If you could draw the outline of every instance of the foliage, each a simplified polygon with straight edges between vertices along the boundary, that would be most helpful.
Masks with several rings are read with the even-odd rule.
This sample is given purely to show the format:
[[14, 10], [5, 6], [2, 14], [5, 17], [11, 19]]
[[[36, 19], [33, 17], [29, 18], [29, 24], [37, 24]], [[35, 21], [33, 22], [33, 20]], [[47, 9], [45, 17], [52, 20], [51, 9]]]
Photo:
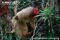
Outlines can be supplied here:
[[34, 38], [40, 37], [39, 38], [43, 37], [48, 38], [60, 37], [60, 36], [58, 36], [60, 32], [60, 16], [58, 16], [56, 15], [56, 11], [53, 9], [55, 8], [49, 7], [47, 9], [46, 7], [43, 11], [42, 10], [40, 14], [41, 16], [42, 17], [38, 16], [37, 21], [37, 29], [36, 27]]

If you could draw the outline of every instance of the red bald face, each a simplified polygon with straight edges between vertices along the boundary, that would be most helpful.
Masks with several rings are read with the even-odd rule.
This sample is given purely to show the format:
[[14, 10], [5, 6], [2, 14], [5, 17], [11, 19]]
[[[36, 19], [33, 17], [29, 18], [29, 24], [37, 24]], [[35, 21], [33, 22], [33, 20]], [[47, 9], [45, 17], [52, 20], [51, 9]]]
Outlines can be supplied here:
[[34, 8], [33, 10], [33, 14], [36, 15], [40, 14], [39, 13], [39, 12], [38, 8]]

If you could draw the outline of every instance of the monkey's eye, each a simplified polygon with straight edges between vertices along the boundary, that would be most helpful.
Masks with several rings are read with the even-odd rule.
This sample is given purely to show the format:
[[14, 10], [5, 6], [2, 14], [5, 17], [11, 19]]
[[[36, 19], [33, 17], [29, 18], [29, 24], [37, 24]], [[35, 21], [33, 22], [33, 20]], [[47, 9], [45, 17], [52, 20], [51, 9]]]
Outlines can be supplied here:
[[18, 20], [18, 16], [15, 16], [15, 19]]

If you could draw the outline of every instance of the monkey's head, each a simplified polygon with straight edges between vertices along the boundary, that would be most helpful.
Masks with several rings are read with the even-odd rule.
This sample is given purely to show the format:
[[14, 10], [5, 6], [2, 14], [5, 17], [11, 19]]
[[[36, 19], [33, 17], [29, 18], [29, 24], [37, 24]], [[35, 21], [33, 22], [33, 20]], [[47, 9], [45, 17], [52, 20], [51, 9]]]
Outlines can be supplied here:
[[33, 8], [33, 9], [30, 15], [29, 14], [29, 18], [33, 19], [36, 15], [39, 15], [39, 9], [37, 8]]
[[32, 12], [34, 15], [38, 15], [39, 13], [39, 9], [38, 8], [34, 8]]

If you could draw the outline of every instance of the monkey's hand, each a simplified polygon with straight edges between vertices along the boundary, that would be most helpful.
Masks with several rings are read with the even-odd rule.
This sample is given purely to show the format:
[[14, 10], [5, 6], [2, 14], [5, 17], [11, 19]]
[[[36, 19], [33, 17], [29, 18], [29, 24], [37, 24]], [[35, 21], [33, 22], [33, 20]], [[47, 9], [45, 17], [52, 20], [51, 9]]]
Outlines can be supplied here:
[[31, 37], [33, 34], [33, 32], [29, 32], [25, 35], [27, 35], [27, 37]]

